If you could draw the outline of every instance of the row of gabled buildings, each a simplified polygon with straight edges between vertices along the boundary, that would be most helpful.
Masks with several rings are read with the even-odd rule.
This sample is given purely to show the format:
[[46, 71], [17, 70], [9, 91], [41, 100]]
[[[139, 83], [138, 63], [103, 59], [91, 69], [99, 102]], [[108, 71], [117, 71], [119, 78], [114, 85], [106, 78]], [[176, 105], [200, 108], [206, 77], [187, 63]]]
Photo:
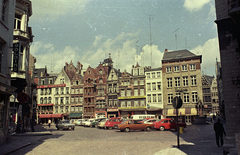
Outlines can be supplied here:
[[[165, 50], [162, 62], [162, 67], [157, 68], [145, 67], [141, 67], [138, 63], [132, 67], [130, 74], [126, 70], [122, 72], [118, 69], [113, 68], [113, 62], [110, 56], [101, 63], [95, 68], [89, 67], [83, 70], [83, 66], [79, 61], [76, 67], [71, 63], [66, 63], [60, 74], [48, 74], [46, 68], [39, 69], [35, 69], [34, 74], [34, 80], [37, 85], [37, 118], [39, 123], [46, 123], [49, 118], [56, 122], [57, 119], [78, 118], [90, 118], [113, 117], [128, 117], [135, 114], [152, 114], [159, 118], [166, 117], [176, 117], [176, 111], [172, 105], [172, 100], [175, 96], [182, 97], [183, 105], [179, 112], [180, 120], [189, 124], [194, 121], [194, 117], [200, 115], [207, 115], [212, 111], [211, 88], [214, 77], [204, 76], [201, 75], [201, 57], [194, 54], [187, 50], [169, 51]], [[205, 92], [205, 84], [207, 89], [209, 90]], [[214, 112], [218, 113], [217, 108]]]

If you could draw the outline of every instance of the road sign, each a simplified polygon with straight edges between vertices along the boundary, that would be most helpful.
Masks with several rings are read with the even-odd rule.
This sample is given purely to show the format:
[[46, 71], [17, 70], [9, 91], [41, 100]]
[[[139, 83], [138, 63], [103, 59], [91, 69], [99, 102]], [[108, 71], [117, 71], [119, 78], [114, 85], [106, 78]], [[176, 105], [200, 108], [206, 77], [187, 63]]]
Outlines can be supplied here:
[[176, 97], [173, 98], [172, 103], [173, 107], [176, 109], [178, 109], [182, 107], [182, 99], [181, 98], [176, 96]]
[[25, 93], [19, 93], [17, 96], [17, 101], [18, 99], [19, 103], [23, 103], [27, 102], [28, 99], [28, 95]]

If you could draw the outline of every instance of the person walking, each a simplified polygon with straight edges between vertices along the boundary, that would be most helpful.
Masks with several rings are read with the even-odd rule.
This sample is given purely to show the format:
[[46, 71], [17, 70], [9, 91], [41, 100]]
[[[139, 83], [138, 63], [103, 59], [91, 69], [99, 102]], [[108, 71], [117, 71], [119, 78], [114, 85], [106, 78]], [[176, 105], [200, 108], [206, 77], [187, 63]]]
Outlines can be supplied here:
[[51, 118], [50, 120], [49, 118], [48, 123], [49, 129], [51, 125]]
[[226, 137], [226, 134], [222, 123], [220, 123], [220, 118], [217, 118], [217, 121], [214, 125], [214, 129], [215, 133], [216, 141], [217, 146], [220, 147], [219, 143], [219, 139], [220, 137], [221, 146], [222, 146], [224, 142], [223, 141], [223, 133]]

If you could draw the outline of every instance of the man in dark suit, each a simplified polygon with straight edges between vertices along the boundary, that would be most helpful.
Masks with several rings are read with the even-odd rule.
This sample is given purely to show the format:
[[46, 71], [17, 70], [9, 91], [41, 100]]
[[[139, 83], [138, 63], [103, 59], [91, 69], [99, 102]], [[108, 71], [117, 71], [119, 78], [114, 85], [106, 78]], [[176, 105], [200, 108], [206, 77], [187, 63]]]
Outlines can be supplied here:
[[220, 147], [219, 143], [219, 139], [220, 137], [221, 147], [223, 144], [223, 133], [226, 137], [226, 134], [222, 123], [220, 123], [220, 118], [218, 118], [216, 123], [214, 125], [214, 129], [216, 138], [216, 142], [218, 146], [219, 147]]

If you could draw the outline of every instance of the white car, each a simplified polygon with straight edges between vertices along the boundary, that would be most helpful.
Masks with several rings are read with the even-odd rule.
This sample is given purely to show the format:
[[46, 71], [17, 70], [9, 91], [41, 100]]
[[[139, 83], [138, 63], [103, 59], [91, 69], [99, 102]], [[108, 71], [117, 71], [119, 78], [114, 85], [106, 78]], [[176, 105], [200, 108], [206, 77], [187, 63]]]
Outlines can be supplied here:
[[90, 127], [91, 123], [95, 120], [93, 119], [88, 119], [88, 120], [84, 122], [84, 126], [86, 127]]

